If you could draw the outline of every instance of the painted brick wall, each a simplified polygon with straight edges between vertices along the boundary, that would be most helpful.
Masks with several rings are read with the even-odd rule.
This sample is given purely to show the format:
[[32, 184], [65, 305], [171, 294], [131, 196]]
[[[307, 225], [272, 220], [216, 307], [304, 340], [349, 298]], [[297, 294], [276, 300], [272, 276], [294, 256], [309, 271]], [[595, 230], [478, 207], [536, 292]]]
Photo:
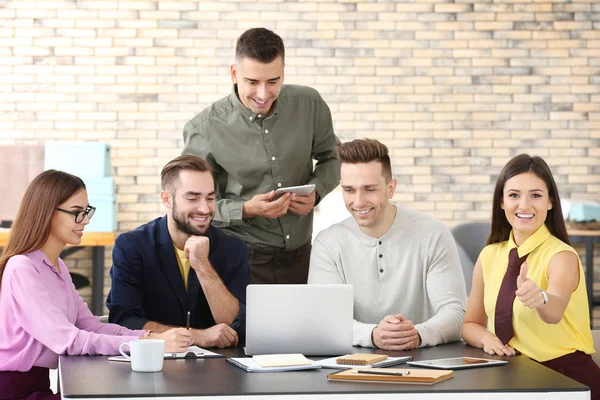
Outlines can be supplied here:
[[[160, 167], [182, 151], [182, 125], [203, 108], [230, 91], [229, 66], [233, 59], [235, 39], [248, 27], [264, 26], [280, 33], [286, 44], [286, 82], [316, 87], [332, 109], [335, 130], [342, 140], [373, 136], [389, 145], [399, 186], [394, 200], [451, 224], [489, 218], [492, 187], [501, 166], [512, 156], [524, 151], [545, 157], [554, 171], [562, 196], [600, 201], [600, 5], [597, 1], [479, 0], [449, 2], [440, 0], [388, 1], [220, 1], [0, 0], [0, 144], [35, 143], [48, 139], [99, 140], [112, 145], [112, 166], [117, 185], [119, 231], [129, 230], [163, 213], [157, 198]], [[89, 263], [85, 255], [72, 266], [84, 270]]]

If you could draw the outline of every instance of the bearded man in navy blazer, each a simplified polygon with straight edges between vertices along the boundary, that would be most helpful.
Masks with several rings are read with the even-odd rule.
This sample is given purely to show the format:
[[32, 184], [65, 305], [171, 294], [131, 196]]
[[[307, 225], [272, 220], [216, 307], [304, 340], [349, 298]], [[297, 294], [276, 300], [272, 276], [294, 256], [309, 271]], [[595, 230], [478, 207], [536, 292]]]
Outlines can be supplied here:
[[157, 332], [163, 332], [174, 326], [190, 326], [192, 330], [192, 343], [201, 347], [215, 347], [222, 348], [236, 346], [244, 328], [246, 287], [249, 283], [249, 269], [246, 244], [241, 240], [225, 234], [211, 224], [215, 209], [215, 189], [210, 167], [206, 161], [196, 156], [187, 155], [178, 157], [168, 163], [161, 172], [161, 201], [167, 209], [166, 215], [117, 237], [113, 251], [113, 263], [110, 273], [112, 285], [106, 304], [109, 309], [109, 321], [133, 329], [145, 329]]

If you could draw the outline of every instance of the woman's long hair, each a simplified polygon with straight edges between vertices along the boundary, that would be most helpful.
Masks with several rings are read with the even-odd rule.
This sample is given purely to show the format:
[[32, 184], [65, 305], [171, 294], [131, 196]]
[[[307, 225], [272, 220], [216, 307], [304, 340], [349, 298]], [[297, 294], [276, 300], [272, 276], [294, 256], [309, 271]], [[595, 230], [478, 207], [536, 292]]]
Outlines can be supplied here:
[[45, 243], [50, 235], [52, 219], [57, 207], [86, 186], [79, 177], [60, 171], [48, 170], [37, 176], [30, 184], [24, 194], [15, 219], [12, 225], [8, 240], [0, 259], [0, 286], [7, 261], [15, 255], [24, 254], [40, 249]]
[[550, 169], [546, 162], [541, 157], [535, 156], [532, 157], [527, 154], [520, 154], [509, 161], [501, 171], [496, 183], [493, 200], [491, 232], [487, 242], [488, 245], [508, 240], [512, 229], [501, 206], [505, 184], [508, 180], [517, 175], [524, 173], [531, 172], [545, 182], [549, 192], [549, 197], [552, 203], [552, 209], [548, 211], [545, 223], [552, 235], [564, 242], [570, 245], [570, 241], [564, 221], [558, 189]]

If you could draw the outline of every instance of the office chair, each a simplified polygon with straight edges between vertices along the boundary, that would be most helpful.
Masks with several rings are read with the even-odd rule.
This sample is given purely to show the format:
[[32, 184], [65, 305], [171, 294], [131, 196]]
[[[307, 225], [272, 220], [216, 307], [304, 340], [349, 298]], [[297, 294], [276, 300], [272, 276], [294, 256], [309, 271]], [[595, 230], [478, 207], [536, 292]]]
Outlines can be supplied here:
[[467, 294], [469, 294], [471, 289], [473, 270], [480, 252], [485, 246], [488, 237], [490, 233], [491, 226], [489, 222], [471, 222], [456, 226], [451, 231], [458, 248], [459, 256], [466, 284]]

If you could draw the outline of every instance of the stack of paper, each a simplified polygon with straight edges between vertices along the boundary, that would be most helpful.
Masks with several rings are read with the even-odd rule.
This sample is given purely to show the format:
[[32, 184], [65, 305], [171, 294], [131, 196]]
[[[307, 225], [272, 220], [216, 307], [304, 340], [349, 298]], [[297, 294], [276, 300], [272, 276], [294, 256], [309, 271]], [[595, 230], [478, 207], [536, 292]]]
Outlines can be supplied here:
[[314, 369], [322, 368], [312, 360], [308, 359], [301, 354], [280, 354], [278, 355], [265, 355], [255, 356], [252, 358], [228, 358], [227, 361], [233, 365], [242, 369], [248, 372], [275, 372], [292, 371]]
[[314, 361], [307, 359], [303, 354], [272, 354], [270, 355], [257, 355], [253, 356], [253, 359], [259, 366], [264, 368], [269, 367], [283, 367], [292, 366], [311, 365]]

